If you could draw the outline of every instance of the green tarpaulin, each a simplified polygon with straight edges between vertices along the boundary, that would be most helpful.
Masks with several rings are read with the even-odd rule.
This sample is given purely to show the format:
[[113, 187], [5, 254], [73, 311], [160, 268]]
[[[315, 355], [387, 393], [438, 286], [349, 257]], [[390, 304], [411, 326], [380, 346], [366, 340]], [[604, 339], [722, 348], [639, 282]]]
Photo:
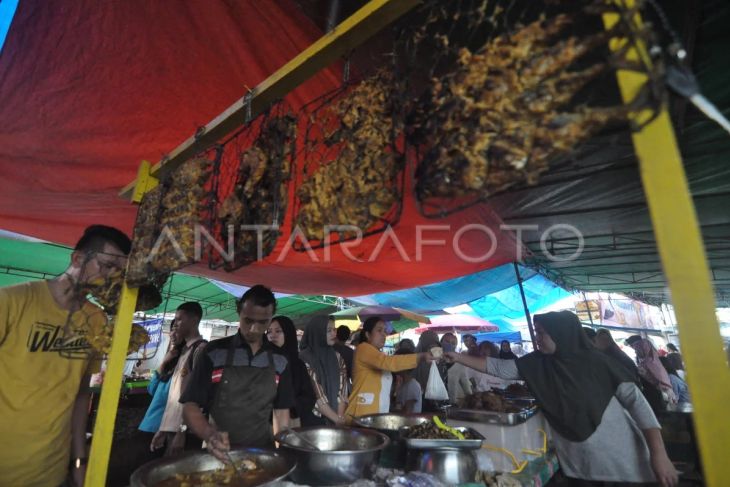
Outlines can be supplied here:
[[[61, 273], [67, 268], [70, 258], [71, 249], [53, 244], [17, 240], [6, 238], [0, 238], [0, 287], [21, 283], [31, 280], [51, 278]], [[235, 298], [204, 278], [178, 273], [174, 273], [163, 288], [163, 303], [157, 309], [148, 311], [149, 315], [173, 310], [185, 301], [198, 301], [204, 309], [204, 319], [219, 319], [236, 323], [238, 319], [235, 307]], [[333, 311], [335, 307], [330, 304], [318, 301], [318, 297], [302, 296], [299, 295], [277, 299], [277, 313], [295, 318], [311, 314]]]

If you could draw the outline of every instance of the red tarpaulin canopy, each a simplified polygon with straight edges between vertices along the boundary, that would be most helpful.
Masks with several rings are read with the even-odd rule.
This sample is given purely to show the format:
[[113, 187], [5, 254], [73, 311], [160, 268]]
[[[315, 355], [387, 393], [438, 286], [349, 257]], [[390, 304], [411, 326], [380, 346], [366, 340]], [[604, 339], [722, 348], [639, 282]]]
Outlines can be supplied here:
[[[247, 88], [257, 84], [322, 35], [291, 1], [217, 1], [153, 2], [138, 0], [111, 3], [92, 0], [25, 0], [20, 3], [0, 58], [0, 173], [0, 228], [60, 243], [73, 244], [85, 226], [94, 223], [111, 224], [131, 233], [136, 208], [116, 195], [120, 188], [134, 179], [141, 159], [156, 161], [246, 93]], [[511, 233], [497, 231], [501, 219], [484, 205], [439, 221], [420, 218], [410, 192], [395, 234], [412, 261], [407, 263], [392, 240], [387, 240], [374, 262], [353, 262], [335, 247], [330, 263], [313, 263], [308, 255], [292, 252], [279, 263], [273, 257], [231, 274], [211, 271], [202, 265], [189, 268], [191, 272], [243, 284], [262, 282], [281, 292], [359, 295], [427, 284], [489, 268], [513, 260], [516, 248]], [[460, 226], [478, 222], [496, 230], [497, 250], [489, 259], [474, 264], [458, 256], [449, 240]], [[286, 101], [295, 109], [339, 84], [339, 72], [325, 71], [293, 92]], [[450, 224], [452, 231], [426, 232], [427, 238], [448, 240], [443, 246], [424, 246], [421, 261], [415, 262], [416, 225]], [[493, 244], [483, 232], [470, 231], [460, 239], [460, 249], [468, 256], [483, 255]], [[354, 253], [367, 260], [381, 241], [378, 235], [366, 239]], [[277, 250], [282, 250], [287, 236], [286, 230]]]

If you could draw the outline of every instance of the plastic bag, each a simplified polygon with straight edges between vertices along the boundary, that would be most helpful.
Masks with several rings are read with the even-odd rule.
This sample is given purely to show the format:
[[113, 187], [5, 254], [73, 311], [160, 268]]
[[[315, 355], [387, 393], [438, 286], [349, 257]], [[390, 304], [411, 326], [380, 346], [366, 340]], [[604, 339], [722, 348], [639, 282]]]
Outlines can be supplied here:
[[406, 475], [396, 476], [387, 479], [387, 487], [446, 487], [446, 485], [430, 474], [419, 472], [410, 472]]
[[442, 379], [435, 361], [431, 363], [425, 394], [426, 399], [441, 401], [448, 401], [449, 399], [448, 392]]

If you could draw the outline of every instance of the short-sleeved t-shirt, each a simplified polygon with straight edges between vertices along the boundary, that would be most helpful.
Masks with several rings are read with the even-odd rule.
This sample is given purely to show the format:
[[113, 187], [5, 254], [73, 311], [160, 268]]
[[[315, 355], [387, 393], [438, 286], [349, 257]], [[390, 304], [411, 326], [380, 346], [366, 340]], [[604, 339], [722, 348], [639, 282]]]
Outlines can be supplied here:
[[268, 351], [272, 352], [273, 363], [277, 377], [277, 393], [273, 405], [273, 409], [289, 409], [295, 406], [295, 401], [290, 370], [286, 356], [279, 352], [269, 342], [264, 342], [256, 354], [252, 354], [251, 349], [247, 342], [241, 338], [240, 332], [230, 336], [209, 342], [201, 353], [196, 356], [190, 379], [180, 398], [181, 403], [193, 402], [202, 407], [206, 413], [210, 412], [218, 385], [221, 379], [226, 360], [229, 347], [232, 340], [235, 349], [232, 366], [239, 366], [265, 368], [269, 367]]
[[90, 324], [93, 330], [104, 324], [106, 317], [102, 310], [88, 302], [69, 319], [69, 311], [59, 308], [52, 296], [47, 281], [37, 281], [0, 289], [0, 437], [4, 443], [0, 447], [0, 486], [54, 486], [62, 483], [67, 473], [70, 455], [72, 409], [83, 377], [99, 370], [99, 357], [93, 357], [83, 329]]
[[422, 413], [422, 402], [423, 396], [421, 386], [415, 378], [411, 378], [401, 386], [396, 396], [396, 402], [400, 405], [404, 407], [407, 402], [412, 400], [416, 400], [412, 413]]

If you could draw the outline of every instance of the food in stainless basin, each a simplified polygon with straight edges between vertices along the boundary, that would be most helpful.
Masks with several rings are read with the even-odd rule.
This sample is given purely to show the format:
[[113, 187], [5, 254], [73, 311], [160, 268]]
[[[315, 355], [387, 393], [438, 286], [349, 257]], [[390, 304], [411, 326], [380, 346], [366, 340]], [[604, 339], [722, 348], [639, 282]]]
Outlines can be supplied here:
[[292, 472], [296, 464], [295, 460], [280, 452], [253, 448], [232, 449], [229, 455], [235, 466], [225, 464], [209, 454], [202, 451], [194, 452], [185, 452], [178, 456], [156, 460], [143, 465], [134, 472], [130, 479], [130, 487], [202, 487], [217, 486], [240, 487], [258, 487], [282, 479]]
[[[446, 429], [439, 428], [433, 421], [421, 424], [408, 428], [406, 435], [407, 438], [412, 439], [445, 439], [452, 440], [458, 437]], [[463, 435], [465, 440], [480, 439], [480, 438], [476, 436], [469, 430], [463, 431], [459, 430]]]
[[219, 469], [200, 472], [181, 474], [177, 474], [173, 477], [157, 483], [154, 487], [214, 487], [222, 485], [233, 487], [247, 487], [258, 484], [262, 481], [266, 481], [266, 472], [256, 464], [253, 460], [247, 459], [235, 461], [235, 467], [231, 464]]
[[476, 409], [499, 412], [514, 413], [521, 411], [522, 407], [518, 405], [498, 394], [493, 392], [477, 392], [477, 393], [466, 396], [464, 400], [464, 407], [470, 409]]

